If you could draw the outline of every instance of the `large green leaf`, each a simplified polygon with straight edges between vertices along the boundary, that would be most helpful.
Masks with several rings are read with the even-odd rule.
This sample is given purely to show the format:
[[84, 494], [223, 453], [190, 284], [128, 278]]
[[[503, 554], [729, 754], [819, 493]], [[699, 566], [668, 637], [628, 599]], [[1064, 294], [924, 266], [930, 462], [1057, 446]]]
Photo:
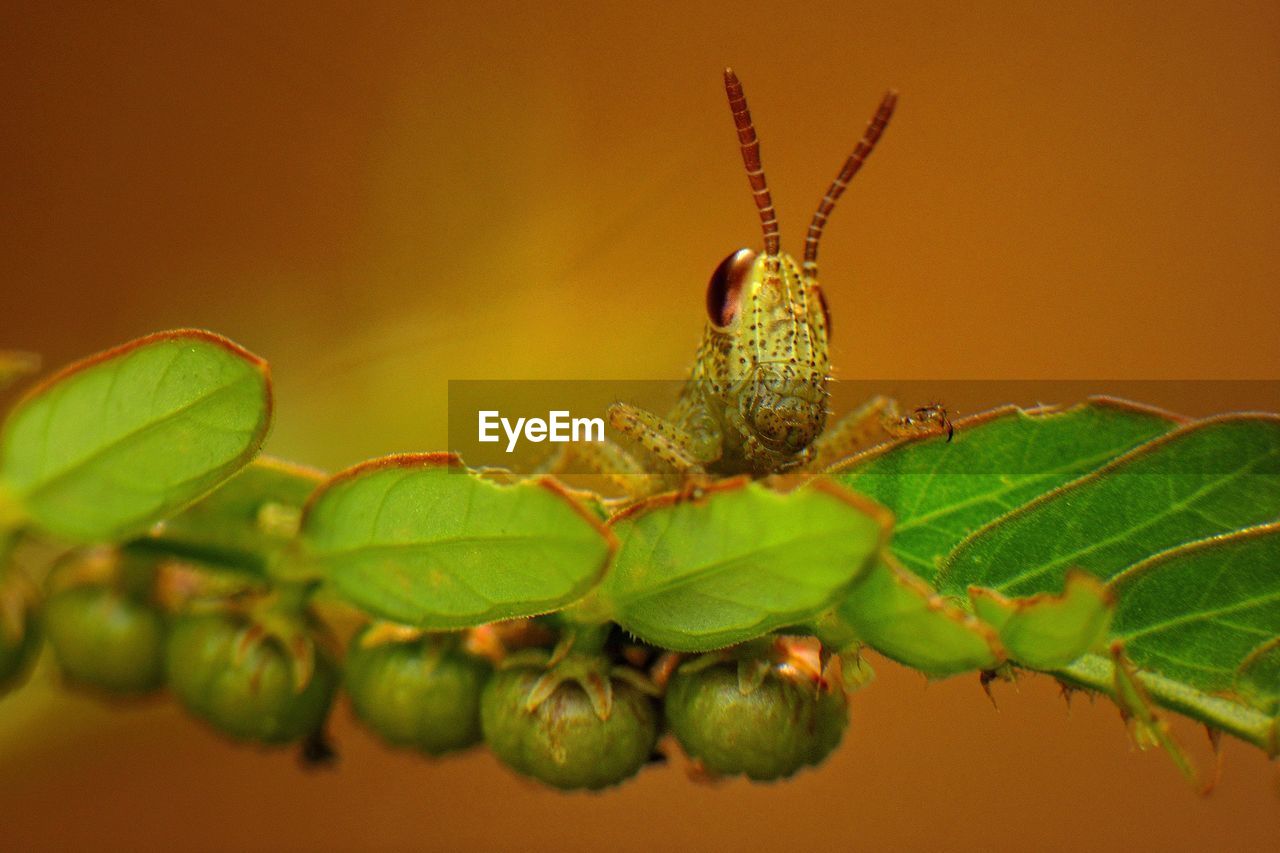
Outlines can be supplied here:
[[173, 517], [157, 525], [144, 537], [128, 543], [133, 550], [142, 549], [179, 557], [213, 568], [235, 570], [261, 576], [265, 575], [275, 554], [291, 542], [298, 529], [302, 508], [310, 495], [326, 477], [323, 473], [269, 457], [259, 457], [207, 496]]
[[1241, 668], [1253, 657], [1255, 681], [1244, 690], [1262, 708], [1271, 708], [1280, 696], [1280, 680], [1267, 684], [1254, 651], [1280, 641], [1280, 525], [1272, 524], [1202, 541], [1171, 550], [1133, 566], [1112, 580], [1111, 587], [1118, 602], [1112, 633], [1113, 639], [1123, 643], [1125, 653], [1137, 666], [1208, 692], [1221, 693], [1237, 690]]
[[964, 537], [1009, 511], [1108, 462], [1115, 457], [1174, 428], [1178, 421], [1168, 414], [1134, 404], [1105, 398], [1098, 398], [1067, 410], [1003, 408], [958, 422], [955, 440], [949, 443], [936, 438], [886, 445], [847, 461], [832, 472], [842, 483], [890, 508], [896, 517], [892, 554], [924, 580], [932, 580], [941, 562]]
[[[1280, 418], [1270, 415], [1227, 415], [1175, 428], [1171, 418], [1112, 402], [1097, 401], [1058, 414], [992, 412], [963, 423], [952, 446], [936, 439], [899, 443], [851, 460], [836, 476], [891, 506], [901, 520], [892, 549], [927, 575], [941, 558], [938, 589], [887, 562], [861, 577], [835, 612], [837, 623], [888, 656], [934, 675], [988, 667], [1007, 656], [1020, 665], [1052, 672], [1062, 680], [1109, 693], [1154, 740], [1171, 745], [1144, 697], [1276, 752], [1280, 683], [1280, 567], [1275, 520], [1280, 517]], [[972, 615], [981, 619], [998, 638], [984, 651]], [[1057, 463], [1052, 476], [1032, 476], [1050, 463]]]
[[758, 485], [736, 481], [717, 487], [694, 501], [668, 496], [646, 503], [614, 519], [610, 525], [619, 539], [619, 552], [597, 596], [614, 619], [641, 639], [679, 651], [703, 651], [722, 647], [812, 618], [835, 603], [885, 541], [889, 519], [882, 509], [829, 482], [819, 481], [785, 494]]
[[334, 476], [314, 494], [304, 515], [295, 569], [309, 570], [329, 581], [338, 594], [378, 618], [434, 630], [456, 629], [559, 609], [579, 598], [597, 582], [612, 552], [612, 537], [593, 515], [549, 480], [498, 486], [465, 470], [455, 456], [434, 454], [394, 456], [365, 463]]
[[66, 368], [27, 395], [8, 417], [0, 442], [0, 486], [40, 527], [67, 539], [80, 542], [115, 541], [137, 533], [201, 496], [248, 462], [257, 453], [269, 426], [271, 399], [266, 363], [224, 338], [198, 329], [153, 334]]
[[1247, 414], [1224, 416], [1188, 425], [1132, 451], [1095, 472], [1054, 491], [1001, 518], [967, 539], [951, 554], [937, 580], [943, 593], [961, 595], [972, 585], [1014, 596], [1061, 591], [1066, 571], [1075, 566], [1106, 580], [1136, 563], [1172, 547], [1280, 518], [1280, 416]]

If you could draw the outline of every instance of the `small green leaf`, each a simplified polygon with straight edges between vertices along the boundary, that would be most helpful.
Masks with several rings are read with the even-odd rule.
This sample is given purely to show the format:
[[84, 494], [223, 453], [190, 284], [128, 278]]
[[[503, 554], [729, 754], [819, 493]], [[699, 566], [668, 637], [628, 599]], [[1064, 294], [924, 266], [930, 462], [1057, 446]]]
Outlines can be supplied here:
[[937, 581], [943, 593], [962, 595], [972, 584], [1014, 596], [1061, 590], [1067, 569], [1079, 566], [1105, 581], [1138, 561], [1178, 545], [1276, 519], [1280, 514], [1280, 416], [1247, 414], [1224, 416], [1191, 424], [1138, 448], [1097, 471], [1048, 494], [990, 524], [962, 543], [951, 555]]
[[578, 599], [597, 582], [611, 554], [612, 540], [602, 524], [550, 480], [499, 486], [464, 470], [455, 456], [436, 454], [393, 456], [364, 463], [330, 478], [312, 497], [302, 521], [301, 548], [294, 561], [324, 577], [342, 597], [376, 617], [431, 630], [460, 629], [499, 620], [554, 611]]
[[[1168, 551], [1138, 564], [1116, 577], [1110, 584], [1118, 604], [1111, 638], [1122, 643], [1127, 657], [1138, 666], [1214, 694], [1233, 690], [1238, 672], [1262, 645], [1280, 640], [1280, 524], [1271, 524], [1201, 541]], [[1252, 679], [1263, 675], [1269, 667], [1267, 656], [1253, 657]], [[1253, 693], [1263, 693], [1264, 708], [1269, 706], [1265, 684], [1253, 684]]]
[[1003, 645], [1012, 659], [1025, 666], [1036, 669], [1052, 669], [1066, 666], [1084, 654], [1099, 647], [1106, 638], [1112, 615], [1112, 596], [1101, 581], [1082, 571], [1069, 571], [1066, 577], [1065, 589], [1061, 595], [1041, 594], [1011, 600], [994, 591], [971, 586], [969, 596], [978, 617], [996, 629]]
[[271, 399], [266, 363], [226, 339], [205, 331], [182, 330], [147, 336], [68, 367], [28, 394], [9, 416], [0, 439], [0, 483], [36, 523], [53, 534], [78, 542], [116, 541], [138, 533], [211, 489], [254, 457], [264, 438], [270, 421]]
[[1098, 467], [1125, 452], [1176, 427], [1177, 421], [1170, 415], [1127, 402], [1098, 397], [1068, 410], [1026, 410], [1008, 407], [959, 421], [955, 441], [927, 440], [888, 444], [846, 462], [832, 474], [846, 485], [888, 507], [896, 516], [892, 553], [922, 579], [932, 580], [941, 562], [965, 536], [1019, 506]]
[[259, 457], [210, 494], [177, 515], [159, 524], [145, 537], [129, 543], [130, 548], [157, 551], [216, 568], [237, 570], [260, 576], [265, 575], [273, 557], [297, 535], [302, 508], [310, 495], [326, 477], [320, 472], [269, 457]]
[[1003, 661], [1005, 656], [994, 629], [940, 596], [929, 584], [898, 565], [889, 557], [874, 562], [849, 590], [834, 614], [839, 621], [850, 628], [858, 638], [885, 656], [922, 671], [932, 677], [942, 677], [968, 671], [993, 669]]
[[731, 645], [816, 616], [835, 602], [885, 541], [889, 519], [882, 509], [822, 479], [785, 494], [739, 480], [718, 485], [696, 501], [666, 496], [642, 504], [610, 522], [620, 544], [617, 559], [597, 594], [617, 622], [643, 640], [678, 651], [705, 651]]

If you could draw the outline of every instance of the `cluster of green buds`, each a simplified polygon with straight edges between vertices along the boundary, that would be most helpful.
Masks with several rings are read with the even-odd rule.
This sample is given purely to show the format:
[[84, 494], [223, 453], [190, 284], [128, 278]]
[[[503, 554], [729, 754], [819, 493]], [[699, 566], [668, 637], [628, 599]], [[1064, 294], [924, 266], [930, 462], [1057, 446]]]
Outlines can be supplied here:
[[510, 769], [559, 789], [600, 789], [619, 784], [649, 764], [665, 760], [678, 743], [698, 777], [745, 775], [754, 780], [778, 780], [822, 761], [839, 743], [848, 717], [838, 666], [813, 639], [775, 636], [701, 655], [682, 656], [636, 641], [612, 624], [582, 625], [556, 617], [511, 620], [457, 632], [430, 632], [386, 622], [366, 622], [352, 631], [344, 654], [337, 653], [336, 632], [318, 618], [308, 585], [262, 587], [228, 581], [194, 567], [126, 549], [95, 549], [68, 553], [49, 572], [43, 605], [34, 584], [11, 572], [4, 579], [5, 625], [23, 628], [19, 637], [5, 629], [4, 675], [12, 685], [37, 648], [40, 624], [65, 684], [100, 696], [133, 697], [168, 691], [188, 712], [233, 739], [268, 745], [309, 744], [321, 737], [340, 685], [358, 719], [386, 744], [436, 757], [484, 745]]
[[[231, 737], [271, 744], [291, 743], [322, 730], [340, 677], [326, 629], [311, 614], [304, 595], [288, 587], [268, 593], [242, 587], [235, 596], [188, 598], [193, 569], [125, 549], [97, 549], [67, 554], [50, 570], [43, 607], [29, 611], [22, 643], [5, 647], [5, 673], [11, 682], [37, 646], [40, 625], [62, 679], [69, 687], [116, 698], [148, 696], [168, 689], [188, 711]], [[5, 584], [17, 584], [11, 575]]]
[[359, 716], [388, 743], [414, 747], [434, 755], [484, 742], [500, 761], [517, 772], [559, 789], [600, 789], [623, 782], [651, 763], [664, 761], [676, 742], [692, 760], [691, 768], [699, 778], [744, 775], [758, 781], [779, 780], [821, 762], [839, 743], [847, 722], [847, 707], [835, 660], [824, 666], [816, 640], [780, 636], [686, 659], [631, 640], [610, 626], [563, 625], [551, 620], [522, 620], [473, 630], [466, 635], [427, 636], [394, 626], [374, 625], [358, 635], [347, 658], [347, 688]]

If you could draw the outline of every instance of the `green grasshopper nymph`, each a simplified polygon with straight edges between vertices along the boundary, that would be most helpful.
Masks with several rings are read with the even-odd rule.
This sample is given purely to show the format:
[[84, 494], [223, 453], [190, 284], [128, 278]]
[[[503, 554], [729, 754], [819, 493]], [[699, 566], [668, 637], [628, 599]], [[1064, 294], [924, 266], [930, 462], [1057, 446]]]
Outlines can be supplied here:
[[668, 418], [622, 402], [611, 406], [608, 413], [609, 424], [643, 452], [647, 466], [614, 446], [577, 451], [589, 465], [612, 473], [657, 475], [667, 483], [684, 483], [705, 475], [765, 475], [833, 462], [867, 434], [867, 425], [879, 418], [883, 426], [894, 422], [893, 402], [876, 397], [824, 435], [828, 411], [830, 318], [818, 279], [818, 248], [823, 229], [835, 205], [880, 138], [896, 107], [897, 92], [887, 91], [862, 136], [820, 202], [808, 228], [802, 264], [781, 250], [778, 220], [760, 161], [760, 146], [739, 78], [731, 69], [724, 70], [725, 87], [745, 167], [762, 226], [763, 252], [742, 248], [725, 258], [712, 273], [706, 296], [707, 323], [691, 374]]

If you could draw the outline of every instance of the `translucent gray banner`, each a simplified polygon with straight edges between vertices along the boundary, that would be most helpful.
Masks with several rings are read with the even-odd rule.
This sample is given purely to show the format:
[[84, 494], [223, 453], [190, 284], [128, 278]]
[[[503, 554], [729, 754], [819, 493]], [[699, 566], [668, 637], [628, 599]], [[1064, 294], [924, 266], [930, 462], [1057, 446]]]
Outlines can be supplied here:
[[[625, 473], [600, 463], [608, 454], [577, 454], [574, 447], [595, 443], [601, 436], [627, 450], [635, 446], [610, 425], [609, 408], [622, 402], [666, 417], [686, 386], [683, 380], [608, 381], [604, 380], [453, 380], [449, 381], [448, 444], [471, 468], [501, 468], [517, 474], [535, 474], [554, 465], [560, 473], [574, 475]], [[993, 411], [1015, 407], [1041, 414], [1065, 410], [1102, 397], [1112, 401], [1094, 404], [1188, 420], [1234, 413], [1280, 413], [1280, 380], [834, 380], [829, 386], [827, 430], [833, 429], [844, 417], [878, 394], [896, 400], [905, 416], [920, 407], [937, 406], [957, 428], [951, 446], [962, 447], [967, 431], [991, 419]], [[956, 455], [961, 468], [950, 473], [1034, 475], [1027, 462], [1013, 456], [990, 457], [972, 453]], [[1193, 463], [1183, 461], [1184, 473], [1200, 473], [1233, 464], [1211, 453]], [[895, 433], [871, 425], [861, 449], [890, 440]], [[1276, 440], [1275, 465], [1280, 466], [1280, 431], [1260, 431], [1258, 440]], [[943, 421], [931, 414], [938, 424], [937, 439], [945, 442]], [[643, 462], [644, 454], [632, 454]]]

